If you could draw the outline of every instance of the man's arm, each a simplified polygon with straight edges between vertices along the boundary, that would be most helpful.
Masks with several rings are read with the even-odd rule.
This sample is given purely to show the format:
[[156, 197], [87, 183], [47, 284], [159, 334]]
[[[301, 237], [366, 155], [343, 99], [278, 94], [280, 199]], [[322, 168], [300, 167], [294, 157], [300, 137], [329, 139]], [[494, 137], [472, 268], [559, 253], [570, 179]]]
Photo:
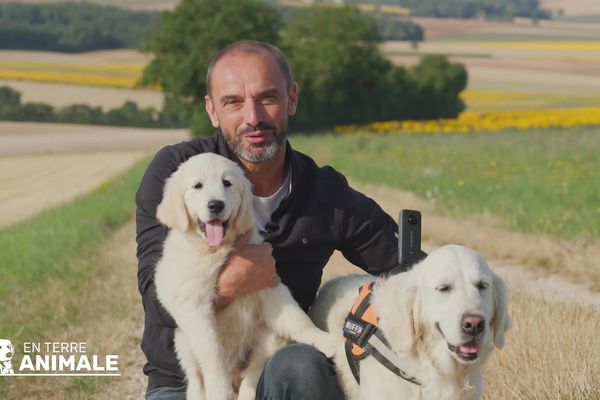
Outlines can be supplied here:
[[372, 274], [377, 275], [391, 271], [400, 272], [398, 268], [398, 240], [396, 236], [398, 227], [395, 221], [374, 201], [363, 194], [351, 188], [343, 177], [344, 187], [341, 191], [342, 199], [342, 207], [340, 227], [340, 250], [347, 260]]

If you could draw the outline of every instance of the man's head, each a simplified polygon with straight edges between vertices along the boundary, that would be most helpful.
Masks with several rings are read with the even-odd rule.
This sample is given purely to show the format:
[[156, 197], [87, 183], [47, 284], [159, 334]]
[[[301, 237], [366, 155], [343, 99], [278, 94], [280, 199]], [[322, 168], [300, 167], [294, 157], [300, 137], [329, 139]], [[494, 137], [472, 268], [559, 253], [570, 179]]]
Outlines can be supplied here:
[[206, 110], [214, 127], [220, 129], [229, 147], [239, 158], [252, 163], [258, 163], [272, 158], [280, 151], [285, 143], [288, 123], [288, 117], [295, 114], [298, 98], [298, 87], [292, 78], [289, 66], [282, 52], [274, 46], [265, 43], [252, 41], [238, 41], [222, 50], [209, 65], [207, 76], [207, 85], [208, 93], [205, 97]]

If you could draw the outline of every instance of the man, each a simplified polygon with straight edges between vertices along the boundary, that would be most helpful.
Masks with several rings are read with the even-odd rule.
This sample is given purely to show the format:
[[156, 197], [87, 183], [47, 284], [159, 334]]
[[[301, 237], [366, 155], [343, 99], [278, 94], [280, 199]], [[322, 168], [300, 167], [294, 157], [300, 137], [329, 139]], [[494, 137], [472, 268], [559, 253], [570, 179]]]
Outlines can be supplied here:
[[[321, 281], [322, 271], [333, 251], [339, 249], [350, 262], [373, 274], [389, 271], [397, 265], [396, 223], [370, 199], [350, 188], [342, 175], [330, 167], [319, 168], [309, 157], [293, 150], [287, 141], [288, 118], [295, 114], [298, 101], [298, 85], [294, 82], [285, 56], [275, 47], [261, 42], [241, 41], [228, 46], [215, 57], [208, 69], [205, 108], [217, 132], [208, 138], [193, 140], [164, 148], [156, 156], [145, 173], [136, 197], [137, 208], [138, 280], [145, 311], [145, 328], [142, 341], [142, 348], [148, 360], [143, 370], [148, 376], [148, 399], [185, 399], [185, 383], [173, 349], [174, 321], [157, 301], [153, 279], [155, 265], [160, 256], [167, 229], [155, 219], [156, 207], [161, 201], [164, 182], [180, 164], [192, 156], [204, 152], [213, 152], [234, 160], [242, 167], [253, 186], [254, 206], [258, 227], [264, 235], [266, 244], [250, 245], [241, 240], [219, 276], [214, 306], [218, 310], [245, 293], [276, 285], [280, 279], [287, 285], [302, 308], [307, 311], [314, 299]], [[343, 399], [331, 361], [310, 345], [295, 344], [282, 349], [267, 362], [257, 392], [257, 399]]]

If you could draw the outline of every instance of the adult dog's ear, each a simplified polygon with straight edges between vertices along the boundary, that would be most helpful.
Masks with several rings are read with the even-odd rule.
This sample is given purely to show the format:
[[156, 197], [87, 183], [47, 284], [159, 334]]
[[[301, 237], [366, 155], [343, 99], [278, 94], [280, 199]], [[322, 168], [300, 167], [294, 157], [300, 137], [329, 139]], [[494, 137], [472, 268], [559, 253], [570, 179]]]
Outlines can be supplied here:
[[494, 310], [494, 315], [491, 321], [491, 326], [495, 345], [499, 348], [503, 347], [505, 343], [505, 333], [513, 324], [508, 312], [508, 291], [504, 282], [497, 274], [493, 273], [494, 303], [495, 301]]
[[188, 230], [189, 224], [189, 220], [186, 209], [184, 199], [184, 193], [180, 171], [175, 171], [166, 181], [163, 192], [163, 198], [157, 209], [156, 218], [163, 224], [170, 228], [177, 229], [184, 232]]
[[414, 275], [409, 271], [390, 277], [385, 284], [386, 288], [386, 296], [378, 297], [377, 301], [376, 310], [380, 318], [380, 324], [393, 349], [401, 353], [409, 353], [413, 351], [417, 341], [421, 337], [420, 318], [419, 312], [420, 306], [420, 301], [418, 289], [413, 283]]
[[233, 222], [233, 228], [237, 234], [241, 234], [250, 230], [254, 225], [254, 219], [252, 211], [253, 210], [251, 185], [240, 168], [237, 179], [239, 183], [239, 188], [241, 201]]

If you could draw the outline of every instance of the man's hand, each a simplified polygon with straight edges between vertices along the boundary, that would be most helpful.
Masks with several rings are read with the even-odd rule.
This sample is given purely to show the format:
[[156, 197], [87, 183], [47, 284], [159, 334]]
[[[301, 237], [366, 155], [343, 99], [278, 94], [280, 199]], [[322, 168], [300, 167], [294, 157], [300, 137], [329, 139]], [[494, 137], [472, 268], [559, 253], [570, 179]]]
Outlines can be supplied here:
[[281, 281], [275, 270], [275, 261], [272, 255], [272, 246], [267, 243], [256, 245], [246, 243], [250, 237], [250, 232], [239, 237], [235, 245], [219, 275], [217, 282], [217, 290], [214, 304], [217, 309], [222, 308], [237, 298], [248, 293], [275, 286]]

